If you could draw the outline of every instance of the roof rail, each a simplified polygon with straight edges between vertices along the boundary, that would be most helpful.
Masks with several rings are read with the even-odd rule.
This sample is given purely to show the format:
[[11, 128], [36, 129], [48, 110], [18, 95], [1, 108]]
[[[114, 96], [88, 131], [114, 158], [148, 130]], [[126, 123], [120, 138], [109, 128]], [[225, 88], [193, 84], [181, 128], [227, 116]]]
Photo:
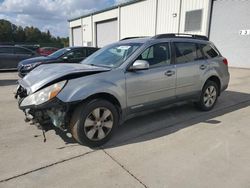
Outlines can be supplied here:
[[153, 37], [151, 38], [155, 39], [170, 38], [191, 38], [195, 39], [204, 40], [208, 41], [209, 40], [207, 36], [199, 35], [190, 34], [176, 33], [168, 33], [166, 34], [160, 34]]
[[120, 41], [132, 39], [141, 38], [145, 38], [147, 36], [139, 36], [135, 37], [127, 37], [120, 40]]

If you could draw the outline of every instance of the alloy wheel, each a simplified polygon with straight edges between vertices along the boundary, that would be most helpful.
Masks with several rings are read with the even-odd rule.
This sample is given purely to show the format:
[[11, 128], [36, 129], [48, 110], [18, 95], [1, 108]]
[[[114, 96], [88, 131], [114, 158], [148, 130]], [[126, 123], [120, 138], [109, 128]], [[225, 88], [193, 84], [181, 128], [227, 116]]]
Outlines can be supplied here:
[[109, 109], [103, 107], [99, 107], [99, 108], [94, 109], [87, 117], [84, 123], [84, 130], [85, 134], [88, 138], [89, 139], [93, 141], [96, 141], [104, 139], [110, 132], [113, 126], [114, 121], [113, 116], [113, 115]]
[[215, 103], [217, 96], [217, 92], [215, 87], [213, 86], [209, 86], [206, 90], [204, 94], [203, 100], [205, 105], [205, 106], [209, 108], [209, 107], [213, 106], [214, 102]]

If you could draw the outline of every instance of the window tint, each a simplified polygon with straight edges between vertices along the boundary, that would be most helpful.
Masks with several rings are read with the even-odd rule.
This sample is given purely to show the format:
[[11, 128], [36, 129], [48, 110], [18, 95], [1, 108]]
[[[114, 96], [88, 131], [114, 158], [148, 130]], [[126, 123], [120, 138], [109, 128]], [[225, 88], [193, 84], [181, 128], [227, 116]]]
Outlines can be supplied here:
[[170, 65], [171, 63], [169, 47], [169, 44], [167, 43], [160, 43], [162, 44], [157, 44], [150, 47], [143, 52], [138, 58], [140, 60], [145, 60], [149, 62], [150, 68], [155, 67], [166, 65]]
[[73, 59], [78, 58], [86, 57], [86, 50], [84, 49], [77, 49], [73, 50], [69, 52], [64, 56], [66, 56]]
[[11, 47], [1, 47], [0, 49], [0, 53], [5, 53], [12, 54], [13, 52], [13, 48]]
[[23, 48], [16, 48], [18, 47], [14, 48], [14, 53], [17, 54], [31, 54], [31, 51], [27, 50]]
[[95, 48], [88, 48], [88, 53], [87, 51], [88, 55], [90, 55], [99, 49]]
[[190, 62], [203, 59], [203, 56], [200, 49], [197, 44], [188, 42], [176, 42], [175, 44], [174, 42], [176, 58], [176, 62], [177, 64]]
[[208, 58], [212, 58], [220, 56], [219, 55], [219, 53], [212, 48], [211, 45], [207, 44], [201, 44], [201, 48], [203, 52], [205, 57]]

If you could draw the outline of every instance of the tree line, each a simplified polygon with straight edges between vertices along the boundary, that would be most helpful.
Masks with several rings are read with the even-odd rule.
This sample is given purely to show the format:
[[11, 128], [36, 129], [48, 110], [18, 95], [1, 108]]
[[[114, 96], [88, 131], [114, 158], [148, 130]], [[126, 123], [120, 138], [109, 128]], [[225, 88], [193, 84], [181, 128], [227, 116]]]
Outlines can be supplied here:
[[46, 33], [41, 31], [37, 28], [32, 26], [30, 27], [26, 27], [18, 26], [14, 24], [7, 20], [1, 19], [0, 20], [0, 44], [39, 44], [40, 46], [44, 46], [48, 45], [56, 47], [65, 47], [69, 45], [69, 38], [67, 37], [68, 38], [55, 37], [51, 35], [49, 30], [48, 29]]

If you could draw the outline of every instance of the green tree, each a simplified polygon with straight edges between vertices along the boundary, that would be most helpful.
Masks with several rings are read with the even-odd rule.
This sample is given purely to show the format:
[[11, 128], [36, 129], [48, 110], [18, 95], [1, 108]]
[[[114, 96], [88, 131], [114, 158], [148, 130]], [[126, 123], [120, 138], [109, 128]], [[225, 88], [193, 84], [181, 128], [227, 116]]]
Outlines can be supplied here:
[[1, 42], [14, 43], [24, 43], [31, 44], [33, 43], [38, 44], [42, 44], [42, 46], [46, 46], [46, 45], [58, 47], [63, 47], [68, 46], [69, 42], [69, 38], [64, 38], [56, 37], [52, 36], [49, 30], [45, 32], [41, 32], [38, 28], [32, 26], [30, 27], [26, 27], [24, 28], [20, 26], [17, 26], [6, 20], [0, 19], [0, 44]]
[[3, 42], [13, 42], [13, 27], [11, 23], [12, 22], [10, 22], [6, 20], [2, 20], [1, 18], [0, 23], [0, 41]]

